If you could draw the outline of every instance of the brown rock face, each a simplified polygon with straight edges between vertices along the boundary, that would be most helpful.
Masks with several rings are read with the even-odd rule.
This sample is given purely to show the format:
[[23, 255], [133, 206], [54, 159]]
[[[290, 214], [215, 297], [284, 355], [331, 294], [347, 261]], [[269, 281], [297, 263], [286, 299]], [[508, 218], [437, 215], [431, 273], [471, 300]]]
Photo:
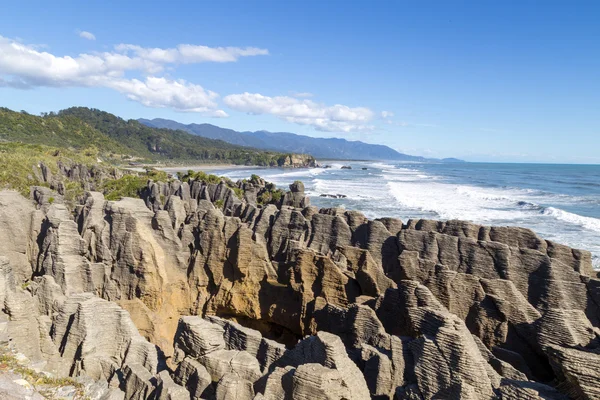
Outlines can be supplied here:
[[[528, 399], [599, 398], [600, 374], [597, 364], [600, 329], [600, 281], [593, 276], [589, 253], [543, 240], [527, 229], [481, 226], [462, 221], [399, 220], [386, 218], [370, 221], [357, 211], [308, 207], [301, 184], [293, 184], [279, 205], [257, 206], [256, 193], [268, 184], [259, 180], [243, 183], [246, 193], [243, 200], [226, 183], [180, 182], [150, 182], [143, 199], [105, 200], [100, 193], [89, 192], [73, 216], [60, 202], [50, 204], [42, 190], [37, 197], [39, 210], [15, 193], [0, 192], [0, 254], [9, 257], [0, 260], [0, 304], [8, 321], [7, 330], [28, 357], [42, 359], [56, 371], [107, 380], [130, 398], [164, 398], [333, 399]], [[20, 227], [9, 236], [7, 225]], [[26, 343], [31, 334], [41, 339]]]

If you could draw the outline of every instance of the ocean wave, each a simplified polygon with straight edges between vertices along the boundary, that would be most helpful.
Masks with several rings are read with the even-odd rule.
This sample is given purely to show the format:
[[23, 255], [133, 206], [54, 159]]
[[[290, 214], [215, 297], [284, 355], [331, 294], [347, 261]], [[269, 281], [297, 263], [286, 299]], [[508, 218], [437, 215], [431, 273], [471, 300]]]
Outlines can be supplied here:
[[370, 163], [365, 165], [375, 168], [382, 169], [382, 170], [387, 169], [392, 169], [396, 167], [392, 164], [377, 162], [373, 163]]
[[382, 169], [382, 172], [390, 174], [404, 175], [405, 174], [415, 174], [423, 172], [421, 171], [416, 169], [404, 168], [388, 168], [386, 169]]
[[294, 171], [284, 172], [273, 174], [266, 174], [264, 178], [276, 179], [280, 179], [284, 178], [293, 177], [314, 176], [322, 173], [326, 170], [322, 168], [313, 168], [308, 170], [304, 169], [299, 169]]
[[539, 205], [535, 203], [526, 201], [518, 201], [516, 204], [516, 205], [525, 209], [534, 210], [539, 210], [543, 208]]
[[572, 213], [566, 211], [558, 208], [552, 207], [546, 207], [540, 212], [544, 215], [556, 218], [556, 219], [576, 225], [580, 226], [586, 229], [598, 232], [600, 232], [600, 219], [595, 218], [591, 217], [587, 217]]
[[413, 210], [429, 212], [442, 219], [462, 219], [481, 223], [496, 220], [511, 220], [524, 217], [526, 211], [513, 207], [514, 201], [505, 197], [499, 196], [494, 193], [480, 193], [477, 188], [469, 188], [465, 186], [456, 187], [456, 185], [438, 182], [422, 181], [389, 181], [387, 184], [396, 201], [402, 206]]
[[330, 163], [332, 164], [328, 164], [330, 165], [332, 169], [341, 169], [342, 165], [343, 166], [348, 164], [334, 163]]
[[381, 184], [377, 181], [371, 178], [347, 180], [331, 180], [315, 178], [312, 182], [312, 184], [308, 189], [317, 196], [321, 194], [342, 194], [348, 197], [346, 199], [361, 200], [367, 199], [376, 200], [381, 200], [385, 198], [387, 194], [386, 192], [381, 190]]

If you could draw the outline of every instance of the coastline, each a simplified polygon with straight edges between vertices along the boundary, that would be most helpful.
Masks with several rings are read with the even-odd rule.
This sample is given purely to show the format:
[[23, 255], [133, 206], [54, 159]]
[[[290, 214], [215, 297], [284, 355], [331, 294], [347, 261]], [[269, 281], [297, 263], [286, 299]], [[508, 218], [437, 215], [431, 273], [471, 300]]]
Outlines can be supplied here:
[[202, 171], [206, 171], [225, 170], [223, 169], [232, 170], [255, 169], [261, 169], [266, 167], [251, 165], [251, 166], [231, 164], [203, 164], [199, 165], [193, 165], [164, 167], [156, 168], [162, 171], [169, 173], [175, 173], [179, 171], [185, 172], [191, 170], [195, 172]]
[[184, 171], [192, 170], [196, 172], [199, 171], [211, 171], [223, 169], [232, 169], [266, 168], [259, 166], [250, 166], [234, 164], [216, 164], [207, 164], [185, 165], [178, 166], [174, 165], [170, 166], [142, 165], [138, 166], [129, 166], [121, 167], [124, 169], [137, 172], [144, 172], [148, 168], [152, 168], [169, 173], [175, 173], [179, 171]]
[[[398, 392], [430, 381], [417, 375], [421, 364], [439, 384], [428, 392], [447, 393], [448, 372], [457, 365], [481, 365], [480, 372], [461, 372], [460, 385], [476, 378], [479, 390], [492, 394], [502, 390], [514, 391], [512, 376], [560, 399], [567, 383], [553, 368], [570, 368], [575, 378], [589, 372], [573, 369], [571, 359], [589, 365], [597, 363], [593, 336], [566, 338], [567, 342], [547, 342], [551, 332], [588, 332], [587, 326], [598, 326], [598, 315], [589, 312], [589, 304], [600, 304], [596, 289], [600, 284], [591, 262], [591, 253], [544, 240], [528, 228], [481, 225], [459, 220], [403, 219], [387, 216], [372, 220], [359, 209], [310, 206], [304, 183], [295, 181], [305, 173], [333, 174], [336, 170], [304, 170], [278, 174], [280, 179], [294, 179], [289, 191], [277, 189], [261, 176], [235, 182], [204, 176], [165, 180], [147, 179], [138, 197], [108, 200], [100, 192], [88, 192], [74, 214], [64, 213], [63, 199], [46, 187], [36, 187], [31, 204], [17, 192], [0, 192], [0, 225], [26, 228], [0, 232], [3, 237], [14, 236], [18, 240], [0, 240], [0, 252], [13, 258], [0, 258], [0, 284], [9, 288], [2, 293], [7, 315], [29, 315], [26, 326], [20, 318], [7, 331], [16, 348], [34, 362], [47, 362], [41, 349], [92, 348], [92, 353], [67, 352], [52, 360], [65, 372], [109, 356], [124, 373], [116, 376], [128, 399], [133, 388], [142, 385], [146, 393], [165, 393], [165, 382], [189, 398], [186, 382], [189, 363], [197, 371], [207, 371], [203, 390], [221, 391], [227, 379], [214, 365], [224, 359], [231, 367], [233, 380], [244, 373], [248, 389], [258, 381], [281, 382], [279, 372], [295, 370], [326, 374], [321, 348], [337, 363], [334, 376], [352, 383], [357, 394], [346, 399], [391, 398]], [[341, 179], [340, 188], [377, 193], [383, 172], [391, 170], [389, 165], [370, 166], [366, 169], [340, 170]], [[367, 369], [374, 357], [378, 365], [397, 366], [418, 378], [379, 389], [367, 382], [395, 382], [393, 368]], [[552, 343], [551, 354], [530, 358], [531, 340], [502, 334], [509, 329], [530, 332], [538, 346]], [[422, 348], [425, 333], [433, 350], [453, 356], [447, 360], [411, 350]], [[520, 370], [490, 352], [500, 346], [519, 360]], [[110, 295], [136, 287], [133, 301], [114, 302]], [[404, 185], [414, 184], [417, 171], [397, 169]], [[125, 351], [102, 345], [113, 338], [132, 347]], [[21, 257], [27, 247], [41, 250], [35, 261]], [[75, 272], [93, 265], [102, 273], [90, 277]], [[100, 249], [108, 255], [99, 260], [93, 253], [71, 249]], [[196, 343], [211, 343], [212, 348], [188, 345], [190, 337], [203, 338]], [[491, 381], [488, 374], [493, 365], [504, 365]], [[37, 305], [65, 304], [48, 312]], [[152, 279], [156, 271], [172, 270], [161, 279]], [[362, 178], [378, 171], [370, 187]], [[148, 311], [144, 301], [157, 302], [156, 310]], [[98, 288], [96, 293], [79, 293], [85, 287]], [[239, 174], [249, 174], [246, 166], [235, 166]], [[172, 372], [157, 367], [172, 361]], [[590, 346], [572, 349], [576, 340]], [[513, 309], [528, 310], [529, 320]], [[93, 368], [82, 371], [96, 380]], [[202, 170], [224, 165], [196, 165]], [[549, 376], [556, 380], [554, 386], [545, 385]], [[283, 397], [299, 392], [292, 386]], [[206, 355], [196, 359], [198, 347]], [[60, 257], [64, 253], [72, 257], [65, 262]], [[41, 278], [34, 275], [42, 269], [46, 273]], [[347, 355], [360, 354], [358, 362]], [[382, 352], [369, 343], [380, 343]], [[52, 324], [49, 330], [41, 315]], [[529, 394], [517, 392], [516, 399]], [[50, 224], [57, 229], [42, 229]], [[248, 343], [255, 344], [250, 354]]]

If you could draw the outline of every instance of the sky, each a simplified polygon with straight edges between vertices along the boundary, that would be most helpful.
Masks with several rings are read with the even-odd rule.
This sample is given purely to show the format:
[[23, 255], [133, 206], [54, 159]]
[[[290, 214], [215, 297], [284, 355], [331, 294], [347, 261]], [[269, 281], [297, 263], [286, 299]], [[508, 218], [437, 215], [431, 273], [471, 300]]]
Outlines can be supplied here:
[[436, 158], [456, 157], [471, 161], [512, 162], [600, 163], [600, 2], [594, 1], [372, 1], [143, 1], [54, 1], [50, 7], [47, 2], [3, 0], [0, 15], [0, 106], [37, 114], [78, 105], [101, 109], [125, 118], [168, 118], [184, 123], [208, 123], [241, 131], [253, 130], [284, 131], [318, 137], [337, 137], [387, 145], [402, 152]]

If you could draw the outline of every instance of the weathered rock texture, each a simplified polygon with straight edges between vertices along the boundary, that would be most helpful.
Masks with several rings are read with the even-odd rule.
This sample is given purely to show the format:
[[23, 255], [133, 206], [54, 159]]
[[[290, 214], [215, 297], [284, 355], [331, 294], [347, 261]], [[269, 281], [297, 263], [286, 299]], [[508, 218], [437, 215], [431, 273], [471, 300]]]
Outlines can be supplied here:
[[268, 185], [257, 179], [237, 184], [245, 192], [241, 199], [225, 182], [150, 182], [141, 199], [106, 201], [100, 193], [89, 192], [73, 215], [59, 200], [49, 203], [42, 189], [35, 197], [36, 207], [15, 193], [0, 192], [0, 256], [0, 304], [8, 320], [6, 329], [13, 342], [29, 358], [40, 360], [55, 374], [88, 375], [120, 389], [126, 398], [307, 399], [591, 399], [600, 398], [600, 282], [592, 271], [590, 253], [543, 240], [527, 229], [482, 226], [460, 221], [399, 220], [390, 218], [368, 220], [360, 212], [309, 207], [300, 183], [293, 184], [278, 204], [258, 205], [256, 195]]

